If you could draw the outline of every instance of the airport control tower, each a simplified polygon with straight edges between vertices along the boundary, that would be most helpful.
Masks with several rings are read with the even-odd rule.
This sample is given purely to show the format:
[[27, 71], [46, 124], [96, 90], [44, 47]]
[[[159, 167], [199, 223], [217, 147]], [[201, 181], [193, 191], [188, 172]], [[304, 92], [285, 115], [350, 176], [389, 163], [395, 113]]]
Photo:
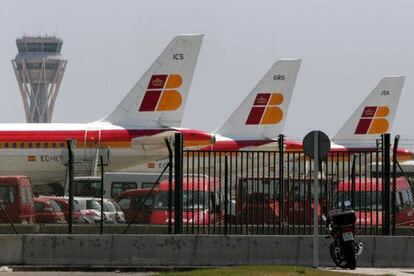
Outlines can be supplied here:
[[53, 113], [54, 105], [64, 73], [67, 62], [61, 54], [61, 49], [63, 44], [63, 40], [54, 36], [24, 36], [21, 38], [16, 38], [18, 53], [12, 62], [23, 101], [26, 115], [26, 119], [28, 123], [50, 123]]

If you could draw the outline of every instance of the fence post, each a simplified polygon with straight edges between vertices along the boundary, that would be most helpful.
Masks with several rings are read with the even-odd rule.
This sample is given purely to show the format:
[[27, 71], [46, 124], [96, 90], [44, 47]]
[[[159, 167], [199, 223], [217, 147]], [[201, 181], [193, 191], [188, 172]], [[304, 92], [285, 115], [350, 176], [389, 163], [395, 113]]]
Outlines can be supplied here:
[[225, 156], [225, 169], [224, 174], [225, 172], [224, 181], [224, 195], [225, 193], [224, 202], [225, 207], [224, 212], [225, 217], [224, 224], [224, 235], [227, 235], [228, 233], [228, 209], [229, 205], [228, 200], [228, 162], [228, 156]]
[[396, 233], [396, 188], [397, 168], [397, 152], [400, 135], [396, 135], [394, 141], [393, 150], [392, 163], [393, 161], [392, 168], [392, 196], [391, 200], [392, 216], [392, 235], [394, 236]]
[[76, 140], [72, 139], [68, 139], [67, 141], [68, 153], [68, 170], [69, 186], [68, 190], [69, 196], [69, 208], [68, 212], [69, 234], [73, 233], [72, 229], [73, 221], [73, 192], [74, 172], [74, 149], [76, 142]]
[[173, 164], [173, 155], [170, 143], [169, 143], [168, 139], [164, 139], [168, 150], [168, 161], [169, 159], [168, 167], [169, 171], [168, 180], [168, 206], [168, 234], [172, 234], [172, 202], [173, 198], [172, 187]]
[[279, 234], [283, 234], [284, 230], [284, 211], [285, 213], [284, 206], [285, 208], [284, 199], [284, 135], [280, 134], [278, 139], [279, 153]]
[[383, 139], [383, 161], [384, 159], [383, 168], [383, 186], [384, 204], [384, 208], [383, 231], [383, 235], [390, 235], [390, 223], [390, 217], [391, 213], [390, 206], [390, 135], [391, 134], [387, 133], [382, 135]]
[[355, 209], [355, 202], [356, 198], [355, 187], [355, 182], [356, 178], [355, 169], [356, 158], [356, 154], [355, 153], [352, 155], [353, 157], [351, 171], [351, 185], [352, 183], [351, 192], [351, 207], [354, 211]]
[[104, 204], [103, 200], [104, 196], [104, 168], [103, 157], [104, 156], [100, 155], [100, 161], [101, 179], [101, 192], [100, 190], [101, 196], [100, 202], [101, 206], [101, 214], [100, 229], [100, 233], [102, 236], [103, 232], [104, 214]]
[[182, 196], [183, 198], [183, 137], [182, 133], [175, 133], [174, 155], [175, 159], [174, 170], [174, 175], [175, 191], [174, 197], [175, 201], [174, 206], [175, 204], [174, 221], [174, 234], [182, 234], [183, 205]]

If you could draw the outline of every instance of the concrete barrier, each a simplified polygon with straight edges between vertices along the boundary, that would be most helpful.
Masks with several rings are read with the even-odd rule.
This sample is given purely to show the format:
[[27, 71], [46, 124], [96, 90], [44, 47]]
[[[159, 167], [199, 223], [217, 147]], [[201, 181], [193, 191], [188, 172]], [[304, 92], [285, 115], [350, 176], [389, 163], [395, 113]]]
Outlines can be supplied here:
[[[272, 264], [313, 265], [313, 249], [312, 236], [252, 236], [190, 235], [0, 235], [0, 242], [5, 250], [0, 250], [0, 265], [7, 265], [88, 266], [214, 266], [256, 264]], [[358, 266], [414, 267], [414, 237], [395, 237], [365, 236], [360, 238], [365, 244], [365, 250], [358, 260]], [[320, 238], [319, 259], [322, 266], [333, 266], [328, 250], [331, 239]]]

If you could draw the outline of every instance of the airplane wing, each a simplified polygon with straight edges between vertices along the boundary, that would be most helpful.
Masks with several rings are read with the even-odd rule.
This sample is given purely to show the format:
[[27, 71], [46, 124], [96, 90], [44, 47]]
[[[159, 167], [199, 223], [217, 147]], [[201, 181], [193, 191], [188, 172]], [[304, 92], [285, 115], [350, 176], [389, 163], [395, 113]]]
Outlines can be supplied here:
[[131, 142], [132, 147], [141, 149], [151, 147], [159, 147], [165, 145], [165, 139], [169, 140], [174, 137], [175, 133], [179, 133], [178, 131], [172, 130], [171, 131], [167, 131], [163, 132], [153, 135], [137, 137], [132, 139]]
[[215, 143], [215, 135], [207, 132], [197, 131], [189, 129], [173, 129], [171, 130], [162, 132], [154, 135], [137, 137], [132, 139], [131, 142], [132, 147], [137, 149], [146, 150], [159, 148], [165, 145], [165, 140], [173, 140], [175, 133], [183, 133], [184, 147], [193, 149], [197, 149], [203, 146], [209, 145]]

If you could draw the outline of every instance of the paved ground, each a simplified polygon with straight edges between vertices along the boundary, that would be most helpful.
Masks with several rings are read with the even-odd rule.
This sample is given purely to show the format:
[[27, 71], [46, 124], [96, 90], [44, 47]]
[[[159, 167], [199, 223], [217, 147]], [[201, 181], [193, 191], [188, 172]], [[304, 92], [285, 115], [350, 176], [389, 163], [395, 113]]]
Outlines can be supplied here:
[[352, 274], [358, 273], [362, 274], [375, 275], [386, 275], [405, 276], [413, 276], [414, 274], [414, 268], [410, 269], [404, 268], [358, 268], [354, 270], [344, 270], [336, 268], [323, 268], [326, 270], [342, 272], [344, 272]]
[[44, 272], [40, 271], [34, 272], [25, 272], [19, 271], [21, 272], [0, 272], [0, 276], [56, 276], [80, 276], [84, 275], [89, 276], [101, 276], [99, 275], [108, 276], [144, 276], [153, 275], [156, 273], [148, 272], [94, 272], [60, 272], [56, 271]]

